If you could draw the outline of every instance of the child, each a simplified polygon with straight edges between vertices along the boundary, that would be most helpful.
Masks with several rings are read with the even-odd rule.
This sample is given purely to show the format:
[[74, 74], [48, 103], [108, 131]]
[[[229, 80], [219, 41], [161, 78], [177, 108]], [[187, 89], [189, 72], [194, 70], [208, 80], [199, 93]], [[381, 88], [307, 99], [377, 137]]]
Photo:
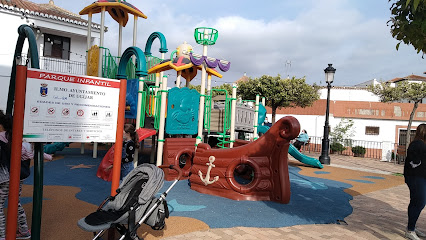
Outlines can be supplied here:
[[121, 179], [123, 179], [130, 171], [134, 169], [134, 165], [133, 164], [135, 149], [139, 147], [138, 136], [134, 126], [131, 124], [125, 124], [124, 126], [123, 137], [122, 159], [121, 166]]
[[[122, 179], [134, 168], [133, 163], [135, 149], [139, 147], [139, 144], [137, 132], [135, 131], [135, 127], [131, 124], [124, 124], [123, 137], [122, 157], [121, 166], [121, 170], [120, 179]], [[114, 145], [108, 152], [105, 156], [100, 165], [98, 169], [97, 176], [107, 181], [111, 181], [112, 177], [111, 170], [113, 166], [113, 161]]]
[[[8, 198], [9, 190], [9, 169], [3, 163], [0, 167], [0, 240], [5, 240], [5, 230], [6, 220], [3, 209], [5, 202]], [[6, 116], [0, 109], [0, 141], [7, 144], [1, 144], [8, 148], [10, 153], [10, 147], [12, 140], [12, 120], [10, 116]], [[16, 239], [30, 239], [31, 237], [30, 231], [27, 224], [26, 215], [24, 210], [19, 200], [18, 201], [18, 225]], [[33, 152], [29, 143], [23, 141], [22, 148], [22, 152], [21, 159], [22, 161], [34, 158], [33, 157]], [[19, 197], [21, 194], [23, 181], [21, 179], [19, 189]], [[6, 160], [10, 162], [10, 159]]]

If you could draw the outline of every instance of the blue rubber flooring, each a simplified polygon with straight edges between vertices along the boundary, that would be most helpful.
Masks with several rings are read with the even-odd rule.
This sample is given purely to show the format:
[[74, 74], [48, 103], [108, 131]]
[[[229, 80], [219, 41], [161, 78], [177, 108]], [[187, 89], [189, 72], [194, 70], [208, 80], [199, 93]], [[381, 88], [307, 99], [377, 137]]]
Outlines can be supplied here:
[[[169, 193], [167, 199], [171, 216], [183, 216], [198, 219], [206, 223], [212, 228], [226, 228], [239, 226], [250, 227], [281, 227], [305, 224], [315, 224], [338, 223], [353, 212], [353, 210], [349, 202], [353, 198], [343, 190], [352, 186], [348, 184], [331, 180], [304, 176], [299, 174], [300, 168], [289, 166], [289, 170], [291, 185], [291, 199], [289, 204], [282, 204], [266, 201], [236, 201], [220, 197], [203, 194], [191, 190], [187, 180], [180, 181]], [[92, 159], [90, 151], [83, 155], [79, 153], [79, 149], [67, 148], [55, 154], [64, 155], [63, 159], [44, 163], [44, 185], [72, 186], [81, 188], [80, 192], [76, 194], [76, 199], [98, 205], [110, 194], [111, 183], [102, 180], [96, 177], [96, 172], [102, 158], [106, 151], [98, 151], [98, 159]], [[166, 181], [159, 193], [164, 191], [172, 182]], [[26, 179], [25, 184], [33, 185], [33, 177]], [[22, 202], [32, 201], [32, 198], [24, 198]]]

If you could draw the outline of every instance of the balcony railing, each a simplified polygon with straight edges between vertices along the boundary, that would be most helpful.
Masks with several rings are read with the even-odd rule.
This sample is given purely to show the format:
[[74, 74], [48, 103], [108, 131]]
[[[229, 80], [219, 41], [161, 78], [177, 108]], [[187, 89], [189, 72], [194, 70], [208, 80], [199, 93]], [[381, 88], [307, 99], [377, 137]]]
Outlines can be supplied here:
[[[86, 64], [85, 62], [81, 62], [68, 60], [53, 58], [40, 56], [39, 61], [40, 69], [43, 70], [56, 72], [72, 74], [81, 75], [85, 75], [86, 73]], [[23, 54], [22, 57], [25, 61], [28, 60], [27, 55]]]

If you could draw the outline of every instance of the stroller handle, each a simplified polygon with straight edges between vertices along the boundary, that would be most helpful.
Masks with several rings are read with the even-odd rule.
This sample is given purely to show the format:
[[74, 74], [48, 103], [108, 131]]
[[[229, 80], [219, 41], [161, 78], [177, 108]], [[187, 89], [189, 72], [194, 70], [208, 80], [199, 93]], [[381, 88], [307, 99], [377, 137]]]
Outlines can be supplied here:
[[157, 166], [162, 169], [167, 168], [172, 169], [178, 172], [178, 176], [176, 180], [180, 180], [180, 179], [182, 176], [182, 172], [179, 166], [175, 165], [159, 165], [161, 166]]

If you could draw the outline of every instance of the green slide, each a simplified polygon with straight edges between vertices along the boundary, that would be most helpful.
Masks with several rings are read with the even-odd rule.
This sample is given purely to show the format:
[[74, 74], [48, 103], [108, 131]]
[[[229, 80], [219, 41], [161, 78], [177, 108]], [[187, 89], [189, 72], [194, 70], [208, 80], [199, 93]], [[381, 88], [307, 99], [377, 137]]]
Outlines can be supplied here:
[[314, 167], [323, 168], [323, 165], [317, 159], [310, 157], [307, 156], [299, 152], [296, 147], [295, 147], [291, 144], [290, 144], [288, 153], [293, 157], [299, 161], [303, 163]]

